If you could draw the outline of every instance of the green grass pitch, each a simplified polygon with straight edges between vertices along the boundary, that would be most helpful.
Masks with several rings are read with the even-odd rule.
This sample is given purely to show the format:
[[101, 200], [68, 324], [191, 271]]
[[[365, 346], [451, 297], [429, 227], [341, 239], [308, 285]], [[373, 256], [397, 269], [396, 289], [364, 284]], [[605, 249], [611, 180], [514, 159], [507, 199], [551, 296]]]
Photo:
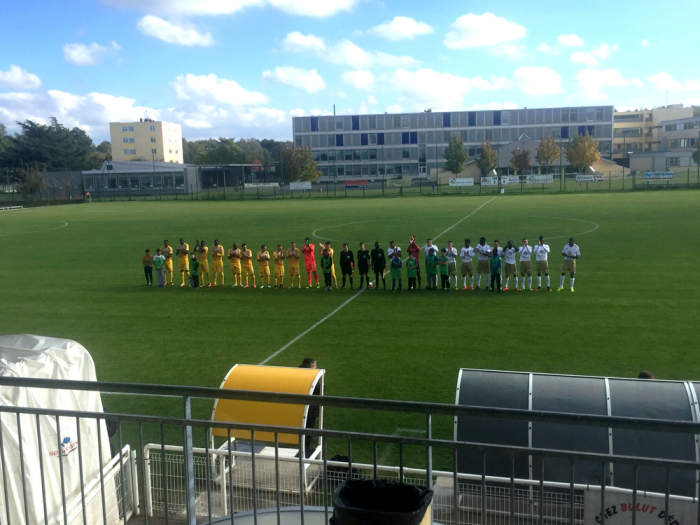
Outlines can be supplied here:
[[[331, 395], [453, 402], [458, 369], [462, 367], [630, 377], [647, 368], [663, 379], [699, 379], [700, 369], [696, 353], [700, 279], [696, 271], [700, 257], [700, 191], [658, 193], [459, 197], [455, 196], [367, 199], [201, 202], [117, 202], [41, 208], [0, 214], [0, 239], [4, 261], [0, 275], [0, 333], [31, 333], [75, 339], [93, 354], [99, 380], [217, 386], [235, 363], [259, 363], [358, 293], [347, 290], [274, 290], [146, 288], [140, 260], [145, 247], [154, 251], [166, 237], [175, 245], [181, 235], [192, 245], [197, 237], [211, 245], [216, 236], [227, 250], [234, 240], [257, 250], [263, 242], [271, 248], [315, 234], [320, 241], [331, 239], [337, 251], [346, 240], [355, 251], [359, 242], [396, 241], [404, 250], [412, 233], [422, 242], [435, 236], [441, 248], [450, 239], [460, 248], [465, 237], [519, 241], [543, 235], [551, 247], [552, 288], [558, 288], [562, 246], [572, 234], [581, 249], [575, 293], [519, 292], [393, 293], [367, 290], [268, 363], [296, 367], [305, 356], [314, 356], [327, 371], [326, 392]], [[393, 433], [424, 427], [423, 418], [389, 413], [368, 415], [352, 410], [328, 410], [326, 427]], [[172, 400], [126, 396], [104, 396], [111, 411], [180, 415], [181, 404]], [[451, 420], [436, 419], [436, 436], [451, 438]], [[210, 417], [210, 403], [198, 402], [195, 416]], [[178, 444], [181, 434], [172, 430], [170, 440]], [[156, 437], [158, 429], [146, 429], [147, 439]], [[392, 460], [393, 451], [383, 451], [384, 460]], [[126, 429], [127, 441], [136, 435]]]

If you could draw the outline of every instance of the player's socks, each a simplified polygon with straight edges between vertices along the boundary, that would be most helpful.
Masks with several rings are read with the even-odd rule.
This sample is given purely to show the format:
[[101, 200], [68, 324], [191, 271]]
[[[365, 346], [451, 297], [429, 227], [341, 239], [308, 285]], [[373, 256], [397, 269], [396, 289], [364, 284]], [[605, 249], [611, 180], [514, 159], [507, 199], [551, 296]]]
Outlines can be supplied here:
[[574, 288], [574, 283], [575, 279], [576, 278], [572, 277], [570, 279], [570, 285], [572, 292]]
[[350, 283], [351, 289], [354, 289], [353, 278], [354, 277], [349, 277], [349, 281]]
[[476, 286], [478, 287], [480, 286], [481, 278], [481, 274], [478, 274], [476, 278]]
[[562, 289], [564, 283], [565, 277], [566, 276], [562, 275], [560, 277], [560, 287], [558, 288]]
[[547, 288], [550, 288], [550, 277], [548, 273], [546, 276], [546, 282]]
[[528, 285], [531, 290], [532, 288], [532, 276], [529, 276], [528, 279]]
[[537, 287], [540, 288], [541, 288], [541, 275], [538, 275], [537, 278]]

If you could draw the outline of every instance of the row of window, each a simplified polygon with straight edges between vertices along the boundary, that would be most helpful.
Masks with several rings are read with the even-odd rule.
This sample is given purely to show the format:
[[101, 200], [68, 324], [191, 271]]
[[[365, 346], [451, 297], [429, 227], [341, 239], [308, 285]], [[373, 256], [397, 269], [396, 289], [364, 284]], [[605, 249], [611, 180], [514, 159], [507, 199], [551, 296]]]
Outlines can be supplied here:
[[313, 117], [299, 117], [294, 119], [294, 132], [322, 132], [337, 131], [432, 128], [525, 125], [588, 122], [612, 122], [612, 108], [608, 106], [602, 107], [525, 109], [517, 110], [472, 111], [435, 113], [421, 113], [398, 115], [376, 115]]
[[515, 141], [524, 135], [534, 140], [539, 140], [548, 135], [554, 138], [568, 139], [578, 134], [583, 134], [587, 133], [598, 138], [610, 138], [611, 134], [610, 126], [605, 125], [563, 126], [547, 128], [540, 127], [528, 128], [460, 130], [388, 132], [343, 134], [295, 135], [295, 146], [300, 148], [304, 146], [313, 148], [324, 147], [343, 147], [432, 143], [447, 144], [452, 137], [459, 136], [467, 143], [479, 143], [487, 141], [498, 143]]
[[[419, 175], [419, 167], [418, 163], [384, 164], [354, 165], [325, 166], [320, 168], [323, 177], [364, 176], [408, 175]], [[444, 165], [443, 161], [440, 166]]]
[[[136, 155], [136, 149], [123, 149], [124, 155]], [[157, 150], [156, 148], [152, 148], [151, 150], [151, 154], [157, 154]], [[173, 153], [173, 149], [171, 149], [167, 151], [171, 154]], [[175, 150], [175, 154], [179, 154], [179, 150]]]
[[680, 139], [676, 139], [668, 141], [668, 148], [672, 149], [685, 148], [691, 148], [695, 146], [697, 139], [695, 138], [684, 138]]
[[667, 157], [666, 160], [666, 166], [667, 168], [674, 167], [680, 167], [680, 157]]
[[[121, 130], [123, 131], [121, 132], [134, 132], [134, 126], [122, 126]], [[149, 128], [152, 132], [156, 131], [156, 126], [154, 125], [150, 125]]]
[[692, 121], [681, 124], [673, 124], [664, 126], [664, 131], [668, 132], [680, 130], [696, 129], [700, 129], [700, 121]]
[[185, 188], [185, 179], [183, 175], [162, 175], [157, 173], [156, 175], [140, 175], [102, 177], [84, 176], [85, 190], [104, 189], [136, 189], [163, 188]]

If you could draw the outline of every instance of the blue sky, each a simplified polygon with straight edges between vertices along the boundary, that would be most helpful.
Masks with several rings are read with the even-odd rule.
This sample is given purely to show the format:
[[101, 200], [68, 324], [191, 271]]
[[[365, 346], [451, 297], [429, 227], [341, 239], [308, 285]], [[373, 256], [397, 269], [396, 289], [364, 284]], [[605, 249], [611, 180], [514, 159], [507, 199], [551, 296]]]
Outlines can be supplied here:
[[83, 127], [97, 143], [108, 138], [108, 122], [136, 120], [144, 116], [181, 123], [185, 138], [229, 137], [291, 139], [291, 116], [332, 113], [351, 114], [455, 109], [537, 107], [612, 104], [619, 108], [655, 107], [669, 103], [700, 104], [700, 68], [695, 64], [699, 42], [687, 21], [700, 20], [700, 2], [683, 0], [651, 1], [526, 2], [509, 0], [487, 4], [465, 1], [283, 0], [33, 0], [5, 3], [0, 21], [0, 120], [13, 132], [17, 120], [31, 119], [44, 122], [53, 115], [66, 125]]

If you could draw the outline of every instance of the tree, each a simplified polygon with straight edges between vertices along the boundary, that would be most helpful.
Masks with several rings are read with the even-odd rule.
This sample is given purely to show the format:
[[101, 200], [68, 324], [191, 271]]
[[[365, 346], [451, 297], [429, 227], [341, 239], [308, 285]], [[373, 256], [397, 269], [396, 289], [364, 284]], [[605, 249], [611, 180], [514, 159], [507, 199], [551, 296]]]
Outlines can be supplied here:
[[531, 167], [530, 150], [517, 148], [512, 151], [510, 162], [510, 166], [516, 173], [519, 171], [521, 172]]
[[283, 173], [286, 181], [317, 181], [322, 175], [313, 156], [311, 148], [303, 147], [299, 149], [292, 147], [283, 150]]
[[105, 156], [105, 160], [111, 160], [112, 158], [112, 147], [110, 142], [108, 141], [103, 141], [96, 147], [96, 151], [100, 153]]
[[2, 123], [0, 123], [0, 138], [5, 137], [7, 133], [6, 132], [6, 128], [4, 124]]
[[480, 169], [482, 177], [494, 169], [498, 166], [498, 156], [495, 150], [492, 149], [490, 141], [485, 142], [487, 143], [481, 142], [481, 148], [482, 152], [476, 164]]
[[463, 145], [463, 139], [458, 136], [450, 138], [448, 145], [444, 150], [443, 157], [446, 160], [445, 169], [455, 175], [461, 173], [464, 169], [467, 158], [467, 154]]
[[43, 173], [42, 173], [37, 170], [28, 170], [23, 173], [20, 184], [19, 189], [24, 198], [33, 197], [33, 204], [41, 192], [46, 186], [46, 180]]
[[561, 153], [560, 147], [553, 138], [548, 135], [542, 138], [537, 148], [536, 159], [538, 165], [544, 167], [546, 172], [548, 167], [552, 165], [559, 157]]
[[588, 133], [584, 134], [577, 134], [569, 143], [566, 149], [566, 156], [570, 165], [576, 168], [580, 171], [598, 161], [601, 157], [599, 150], [599, 141], [594, 138]]

